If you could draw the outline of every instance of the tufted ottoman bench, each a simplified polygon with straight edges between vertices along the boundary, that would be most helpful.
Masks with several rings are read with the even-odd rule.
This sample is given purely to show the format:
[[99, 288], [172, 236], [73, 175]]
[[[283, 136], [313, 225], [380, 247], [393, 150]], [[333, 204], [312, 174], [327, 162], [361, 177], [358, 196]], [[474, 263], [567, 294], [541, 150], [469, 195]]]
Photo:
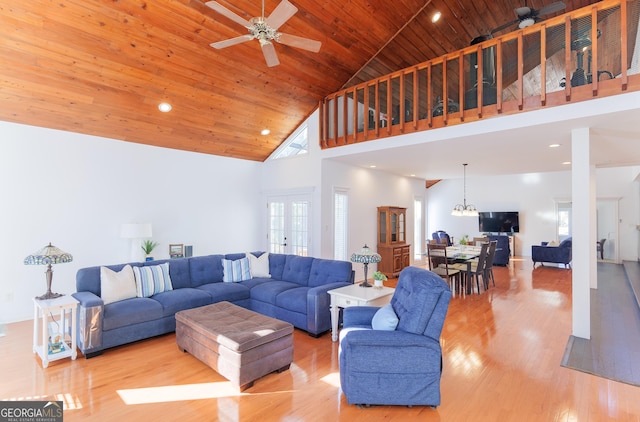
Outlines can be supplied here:
[[219, 303], [182, 311], [176, 313], [176, 340], [179, 348], [191, 354], [226, 378], [241, 391], [251, 387], [256, 379], [275, 371], [281, 372], [288, 369], [293, 359], [293, 326], [289, 323], [259, 314], [228, 302]]

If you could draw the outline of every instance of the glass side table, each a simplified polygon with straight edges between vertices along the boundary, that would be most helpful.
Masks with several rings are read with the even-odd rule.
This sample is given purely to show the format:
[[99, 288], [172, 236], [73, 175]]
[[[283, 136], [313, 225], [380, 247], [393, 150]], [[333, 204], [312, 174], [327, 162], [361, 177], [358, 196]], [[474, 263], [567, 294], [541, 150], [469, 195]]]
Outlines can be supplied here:
[[[69, 357], [73, 360], [77, 358], [76, 338], [78, 301], [70, 295], [66, 295], [57, 298], [44, 300], [33, 299], [34, 303], [34, 321], [33, 344], [33, 352], [39, 355], [42, 361], [43, 368], [47, 368], [50, 361], [58, 360]], [[70, 334], [71, 342], [65, 341], [65, 334]], [[56, 313], [59, 313], [59, 317], [56, 321]], [[67, 333], [70, 328], [71, 332]]]

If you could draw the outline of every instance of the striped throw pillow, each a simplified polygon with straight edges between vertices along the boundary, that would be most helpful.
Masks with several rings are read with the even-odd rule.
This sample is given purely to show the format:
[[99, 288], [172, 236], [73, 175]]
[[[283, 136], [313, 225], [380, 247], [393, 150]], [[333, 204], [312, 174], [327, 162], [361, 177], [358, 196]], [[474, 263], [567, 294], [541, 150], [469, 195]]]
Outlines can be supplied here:
[[251, 279], [252, 277], [248, 258], [246, 257], [236, 260], [232, 260], [222, 259], [223, 271], [223, 282], [236, 282]]
[[163, 263], [163, 264], [139, 267], [135, 266], [133, 268], [136, 285], [137, 297], [148, 297], [166, 291], [173, 290], [169, 272], [169, 263]]

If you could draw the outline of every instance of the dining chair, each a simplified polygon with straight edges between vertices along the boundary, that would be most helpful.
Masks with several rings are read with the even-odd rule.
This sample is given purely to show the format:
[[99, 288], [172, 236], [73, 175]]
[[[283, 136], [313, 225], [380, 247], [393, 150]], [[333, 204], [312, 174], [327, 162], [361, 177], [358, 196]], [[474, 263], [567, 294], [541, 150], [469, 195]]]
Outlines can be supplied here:
[[427, 250], [429, 270], [443, 278], [450, 286], [453, 296], [458, 287], [462, 293], [464, 290], [463, 282], [460, 270], [452, 267], [452, 266], [447, 255], [447, 246], [444, 244], [430, 244], [427, 245]]
[[600, 254], [600, 259], [603, 260], [604, 260], [604, 245], [607, 239], [605, 238], [598, 241], [597, 242], [597, 250]]
[[485, 283], [485, 290], [488, 289], [490, 280], [495, 288], [495, 281], [493, 271], [493, 263], [497, 247], [497, 241], [490, 241], [489, 248], [487, 254], [485, 268], [485, 275], [483, 276], [483, 280]]
[[488, 242], [490, 241], [488, 237], [474, 237], [472, 243], [472, 244], [477, 246], [482, 244], [484, 242]]
[[477, 259], [473, 259], [466, 262], [457, 263], [453, 265], [453, 268], [459, 269], [462, 273], [466, 284], [471, 283], [470, 286], [471, 292], [473, 289], [473, 281], [475, 277], [477, 293], [480, 294], [480, 276], [483, 280], [483, 286], [486, 288], [487, 283], [485, 277], [485, 268], [488, 249], [490, 244], [487, 242], [483, 242], [480, 246], [480, 253]]

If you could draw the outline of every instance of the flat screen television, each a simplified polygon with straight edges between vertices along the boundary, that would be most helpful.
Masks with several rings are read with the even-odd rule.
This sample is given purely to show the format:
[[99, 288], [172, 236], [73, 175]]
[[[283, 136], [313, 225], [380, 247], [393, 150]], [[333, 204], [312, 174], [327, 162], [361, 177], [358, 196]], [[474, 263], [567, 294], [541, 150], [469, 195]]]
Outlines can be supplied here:
[[516, 210], [512, 212], [479, 212], [479, 231], [485, 233], [515, 233], [519, 232], [519, 214]]

